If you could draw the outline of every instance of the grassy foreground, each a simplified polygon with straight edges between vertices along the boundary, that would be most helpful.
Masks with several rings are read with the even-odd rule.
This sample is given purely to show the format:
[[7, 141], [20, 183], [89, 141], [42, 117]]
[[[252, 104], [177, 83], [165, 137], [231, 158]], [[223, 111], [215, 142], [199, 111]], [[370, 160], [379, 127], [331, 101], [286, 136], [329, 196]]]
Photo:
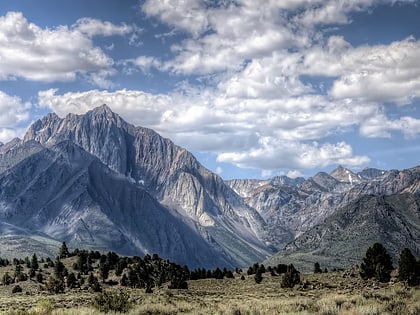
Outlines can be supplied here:
[[[235, 273], [235, 279], [207, 279], [188, 282], [189, 290], [170, 290], [164, 287], [154, 289], [154, 293], [145, 293], [143, 289], [130, 289], [117, 286], [105, 288], [105, 290], [122, 290], [129, 294], [132, 307], [128, 314], [230, 314], [234, 315], [253, 314], [317, 314], [321, 315], [350, 314], [373, 315], [378, 314], [420, 314], [420, 287], [409, 288], [400, 283], [383, 284], [372, 281], [364, 281], [357, 275], [346, 272], [332, 272], [325, 274], [313, 274], [301, 275], [302, 284], [291, 289], [280, 289], [280, 276], [272, 276], [268, 273], [264, 274], [262, 283], [256, 284], [252, 276], [243, 280]], [[0, 287], [0, 314], [10, 315], [14, 314], [25, 315], [56, 314], [83, 315], [104, 314], [92, 307], [92, 301], [96, 295], [87, 291], [71, 290], [63, 294], [54, 295], [39, 291], [34, 283], [27, 281], [22, 283], [23, 293], [11, 294], [12, 285]]]

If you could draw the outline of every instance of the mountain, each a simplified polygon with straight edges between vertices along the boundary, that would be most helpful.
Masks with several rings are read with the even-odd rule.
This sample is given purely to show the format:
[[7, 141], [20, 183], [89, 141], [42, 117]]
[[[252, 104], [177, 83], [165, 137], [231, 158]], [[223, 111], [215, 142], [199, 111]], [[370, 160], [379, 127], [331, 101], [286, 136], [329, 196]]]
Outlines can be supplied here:
[[329, 174], [321, 172], [297, 185], [262, 185], [244, 194], [244, 190], [249, 184], [240, 187], [237, 182], [228, 182], [236, 191], [240, 192], [248, 204], [255, 207], [266, 221], [269, 237], [279, 252], [265, 262], [266, 264], [293, 263], [303, 270], [311, 271], [315, 261], [328, 268], [344, 268], [360, 262], [367, 248], [375, 242], [381, 242], [387, 247], [396, 263], [399, 252], [406, 246], [419, 256], [420, 252], [420, 171], [419, 167], [401, 171], [392, 170], [388, 171], [368, 169], [355, 173], [340, 166]]
[[[242, 198], [224, 183], [222, 179], [205, 168], [188, 152], [149, 129], [130, 125], [104, 105], [82, 115], [69, 114], [63, 119], [52, 113], [35, 122], [28, 130], [23, 140], [14, 140], [0, 148], [0, 217], [2, 223], [11, 226], [16, 230], [23, 230], [30, 236], [41, 234], [45, 238], [54, 241], [65, 241], [71, 246], [110, 250], [129, 255], [140, 255], [146, 253], [156, 253], [163, 257], [192, 266], [208, 267], [223, 266], [243, 266], [267, 257], [271, 253], [258, 234], [265, 224], [259, 213], [244, 203]], [[10, 234], [2, 233], [3, 237], [13, 234], [12, 228]]]
[[396, 264], [399, 251], [407, 246], [415, 255], [420, 256], [420, 167], [403, 170], [382, 170], [370, 168], [355, 172], [340, 166], [330, 173], [320, 172], [307, 179], [281, 176], [263, 180], [245, 179], [225, 181], [201, 165], [192, 154], [150, 129], [131, 125], [104, 105], [80, 115], [70, 114], [63, 118], [51, 113], [31, 125], [23, 139], [15, 139], [0, 146], [0, 256], [26, 256], [35, 252], [41, 256], [53, 256], [63, 240], [70, 246], [106, 251], [111, 250], [124, 255], [139, 255], [150, 253], [193, 267], [243, 267], [262, 260], [265, 264], [293, 263], [302, 270], [310, 271], [316, 261], [327, 268], [344, 268], [360, 262], [368, 246], [378, 241], [387, 246]]

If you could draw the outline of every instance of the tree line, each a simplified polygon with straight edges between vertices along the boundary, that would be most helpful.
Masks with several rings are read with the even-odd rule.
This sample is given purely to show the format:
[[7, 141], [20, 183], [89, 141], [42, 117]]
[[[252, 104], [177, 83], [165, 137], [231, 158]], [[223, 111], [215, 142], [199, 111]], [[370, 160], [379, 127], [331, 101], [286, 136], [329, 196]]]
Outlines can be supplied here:
[[[14, 266], [14, 271], [5, 273], [2, 278], [3, 286], [28, 280], [34, 280], [44, 286], [45, 290], [54, 293], [61, 293], [67, 289], [86, 289], [96, 292], [101, 292], [103, 284], [124, 286], [134, 288], [142, 288], [151, 293], [154, 287], [160, 287], [167, 282], [169, 288], [178, 289], [188, 289], [188, 280], [234, 278], [233, 271], [223, 268], [208, 269], [198, 268], [190, 271], [188, 267], [174, 263], [160, 257], [156, 254], [151, 255], [147, 254], [142, 258], [137, 256], [131, 257], [120, 256], [114, 252], [102, 253], [95, 251], [79, 250], [69, 251], [64, 241], [55, 260], [48, 258], [39, 260], [35, 253], [31, 258], [19, 259], [15, 258], [11, 260], [0, 258], [0, 266]], [[384, 246], [378, 242], [368, 248], [360, 266], [360, 275], [362, 279], [375, 279], [381, 282], [388, 282], [394, 269], [391, 258]], [[262, 283], [265, 273], [270, 273], [271, 277], [281, 276], [280, 286], [284, 288], [291, 288], [300, 283], [300, 272], [292, 265], [280, 264], [266, 267], [262, 264], [256, 263], [248, 268], [246, 274], [253, 277], [256, 283]], [[420, 260], [416, 259], [408, 248], [404, 248], [401, 252], [399, 257], [398, 280], [403, 281], [411, 286], [420, 285]], [[74, 257], [72, 267], [64, 266], [63, 259]], [[246, 279], [242, 269], [235, 268], [235, 272], [242, 280]], [[314, 263], [314, 273], [323, 273], [319, 263]], [[113, 275], [112, 279], [109, 278], [111, 271]], [[25, 266], [28, 272], [23, 272]], [[44, 276], [49, 273], [49, 277]]]

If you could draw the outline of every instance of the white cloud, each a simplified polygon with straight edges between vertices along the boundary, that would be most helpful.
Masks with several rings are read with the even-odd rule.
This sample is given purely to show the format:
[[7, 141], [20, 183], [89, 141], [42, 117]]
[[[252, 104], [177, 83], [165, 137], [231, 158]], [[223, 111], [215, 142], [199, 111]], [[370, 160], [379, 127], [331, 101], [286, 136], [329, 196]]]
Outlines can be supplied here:
[[0, 92], [0, 128], [12, 127], [20, 123], [29, 119], [29, 111], [31, 107], [31, 103], [24, 103], [19, 97], [15, 96], [11, 96], [1, 91]]
[[5, 143], [13, 138], [17, 137], [21, 137], [24, 132], [24, 128], [18, 127], [21, 124], [26, 122], [29, 118], [29, 112], [31, 108], [31, 104], [23, 102], [19, 97], [15, 96], [11, 96], [1, 91], [0, 92], [0, 141]]
[[360, 11], [365, 10], [373, 5], [377, 1], [373, 0], [327, 0], [323, 1], [322, 5], [318, 5], [319, 1], [315, 1], [315, 3], [295, 18], [299, 23], [310, 26], [321, 24], [346, 24], [350, 22], [348, 15], [349, 12]]
[[161, 61], [157, 58], [149, 56], [140, 56], [135, 59], [125, 61], [125, 64], [131, 64], [139, 68], [144, 72], [147, 73], [153, 68], [157, 69], [161, 69], [163, 65]]
[[382, 137], [387, 138], [391, 137], [391, 132], [400, 132], [407, 138], [412, 138], [417, 137], [420, 133], [420, 120], [412, 117], [405, 116], [398, 119], [390, 119], [386, 117], [383, 113], [379, 113], [375, 116], [371, 116], [368, 120], [364, 121], [360, 128], [360, 133], [364, 136], [373, 138]]
[[369, 161], [368, 156], [353, 156], [352, 147], [344, 142], [339, 142], [335, 144], [325, 143], [321, 145], [318, 142], [306, 143], [291, 141], [280, 140], [270, 137], [264, 137], [259, 139], [259, 146], [239, 152], [229, 152], [223, 153], [218, 156], [218, 161], [223, 162], [230, 162], [235, 164], [240, 167], [253, 167], [267, 169], [310, 169], [327, 166], [333, 164], [340, 164], [350, 167], [366, 165]]
[[108, 22], [102, 22], [97, 20], [87, 19], [80, 20], [72, 29], [65, 26], [59, 26], [53, 29], [46, 28], [44, 29], [32, 23], [28, 22], [21, 12], [9, 12], [5, 15], [0, 17], [0, 80], [19, 78], [23, 78], [28, 80], [49, 82], [58, 81], [74, 81], [78, 75], [94, 74], [94, 81], [106, 81], [113, 63], [112, 59], [99, 48], [95, 47], [90, 37], [96, 35], [124, 34], [130, 30], [130, 26], [115, 26]]
[[131, 33], [136, 30], [136, 27], [124, 24], [124, 23], [119, 26], [107, 21], [103, 21], [95, 19], [89, 18], [83, 18], [78, 20], [72, 27], [75, 30], [87, 35], [88, 37], [99, 36], [97, 35], [105, 36], [120, 35], [120, 36]]
[[[337, 106], [319, 97], [312, 100], [308, 97], [283, 103], [275, 101], [270, 102], [252, 101], [236, 103], [235, 99], [224, 99], [219, 96], [212, 95], [210, 91], [199, 91], [196, 95], [190, 94], [155, 95], [137, 91], [122, 90], [113, 92], [95, 91], [58, 95], [56, 89], [39, 92], [39, 104], [44, 107], [48, 107], [63, 116], [69, 112], [80, 113], [105, 103], [131, 123], [154, 129], [175, 142], [191, 150], [210, 151], [218, 153], [218, 161], [233, 163], [242, 167], [256, 167], [267, 170], [278, 169], [307, 169], [337, 163], [349, 166], [365, 165], [369, 159], [364, 156], [354, 156], [351, 148], [348, 144], [341, 142], [334, 144], [313, 142], [307, 143], [306, 139], [321, 139], [338, 126], [358, 124], [357, 116], [361, 114], [369, 116], [370, 111], [358, 106], [350, 107], [342, 113], [343, 107]], [[289, 116], [281, 117], [279, 113], [290, 115], [287, 110], [296, 107], [295, 117]], [[305, 108], [305, 113], [299, 111]]]
[[[352, 22], [349, 13], [369, 9], [380, 3], [378, 0], [312, 0], [262, 1], [240, 0], [233, 2], [218, 1], [216, 6], [205, 0], [145, 1], [142, 8], [148, 17], [153, 17], [170, 26], [169, 34], [182, 34], [185, 39], [171, 47], [171, 54], [156, 56], [143, 56], [119, 62], [128, 69], [135, 67], [147, 74], [152, 68], [193, 81], [188, 75], [200, 75], [201, 85], [179, 84], [177, 90], [164, 94], [151, 94], [140, 91], [122, 90], [111, 92], [97, 90], [59, 95], [54, 89], [39, 92], [39, 104], [56, 112], [61, 116], [69, 112], [80, 113], [105, 103], [131, 123], [151, 128], [191, 150], [216, 152], [220, 162], [230, 162], [242, 167], [257, 167], [271, 174], [280, 170], [291, 170], [289, 176], [299, 176], [301, 170], [340, 164], [350, 167], [361, 167], [370, 162], [367, 156], [354, 153], [352, 147], [346, 142], [328, 139], [333, 135], [336, 140], [341, 133], [358, 131], [362, 137], [385, 137], [399, 131], [406, 137], [417, 137], [420, 132], [419, 120], [407, 116], [390, 118], [381, 102], [396, 102], [400, 105], [410, 103], [412, 99], [419, 96], [420, 69], [418, 65], [420, 47], [418, 41], [411, 38], [384, 45], [354, 47], [341, 36], [326, 36], [322, 31], [323, 25], [332, 25]], [[78, 21], [72, 29], [62, 28], [65, 34], [76, 34], [95, 50], [90, 36], [130, 33], [127, 25], [112, 25], [99, 21], [87, 19]], [[81, 73], [102, 88], [113, 87], [109, 79], [113, 60]], [[333, 83], [323, 91], [303, 80], [302, 76], [325, 78]], [[74, 66], [70, 72], [75, 76], [84, 71]], [[50, 31], [42, 29], [38, 32], [59, 32], [60, 28]]]
[[303, 177], [303, 175], [300, 171], [296, 170], [289, 170], [286, 176], [288, 176], [290, 178], [294, 178]]
[[5, 144], [14, 138], [22, 138], [26, 130], [27, 129], [21, 128], [2, 128], [0, 125], [0, 142], [4, 143]]
[[336, 99], [352, 98], [368, 102], [394, 102], [400, 104], [406, 104], [411, 103], [412, 98], [420, 96], [420, 66], [418, 62], [420, 55], [420, 41], [410, 38], [387, 45], [363, 46], [354, 48], [341, 37], [334, 36], [329, 38], [327, 46], [310, 48], [303, 56], [302, 68], [298, 71], [303, 74], [336, 77], [329, 94]]
[[170, 25], [190, 33], [196, 37], [208, 28], [208, 19], [204, 1], [188, 0], [155, 1], [147, 0], [142, 6], [142, 10], [147, 14], [151, 16], [157, 16], [164, 22]]
[[38, 94], [39, 105], [43, 108], [49, 108], [60, 116], [64, 116], [69, 113], [81, 114], [93, 108], [106, 104], [114, 111], [118, 113], [128, 121], [136, 125], [149, 126], [153, 127], [159, 124], [162, 114], [173, 105], [170, 97], [165, 95], [153, 95], [139, 91], [121, 90], [113, 92], [93, 90], [85, 92], [71, 92], [61, 95], [57, 95], [57, 89], [49, 89], [51, 90], [40, 91]]

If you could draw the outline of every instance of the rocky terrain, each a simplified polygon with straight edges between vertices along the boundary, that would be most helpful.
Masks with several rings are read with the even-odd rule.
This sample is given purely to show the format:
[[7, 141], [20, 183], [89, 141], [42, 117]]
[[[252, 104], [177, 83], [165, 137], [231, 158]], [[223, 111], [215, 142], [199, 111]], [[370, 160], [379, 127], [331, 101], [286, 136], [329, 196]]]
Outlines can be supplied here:
[[267, 239], [271, 238], [273, 245], [279, 249], [278, 253], [269, 259], [266, 263], [275, 264], [282, 262], [294, 263], [306, 270], [318, 261], [331, 268], [347, 268], [359, 262], [368, 247], [375, 242], [381, 242], [386, 245], [397, 264], [397, 255], [402, 248], [408, 247], [419, 256], [420, 250], [420, 167], [399, 171], [395, 170], [387, 171], [375, 169], [365, 169], [357, 174], [340, 166], [329, 174], [321, 172], [306, 180], [298, 179], [299, 184], [275, 184], [271, 181], [261, 181], [252, 189], [246, 189], [255, 181], [241, 180], [229, 181], [228, 184], [236, 191], [243, 196], [245, 201], [256, 209], [267, 222]]

